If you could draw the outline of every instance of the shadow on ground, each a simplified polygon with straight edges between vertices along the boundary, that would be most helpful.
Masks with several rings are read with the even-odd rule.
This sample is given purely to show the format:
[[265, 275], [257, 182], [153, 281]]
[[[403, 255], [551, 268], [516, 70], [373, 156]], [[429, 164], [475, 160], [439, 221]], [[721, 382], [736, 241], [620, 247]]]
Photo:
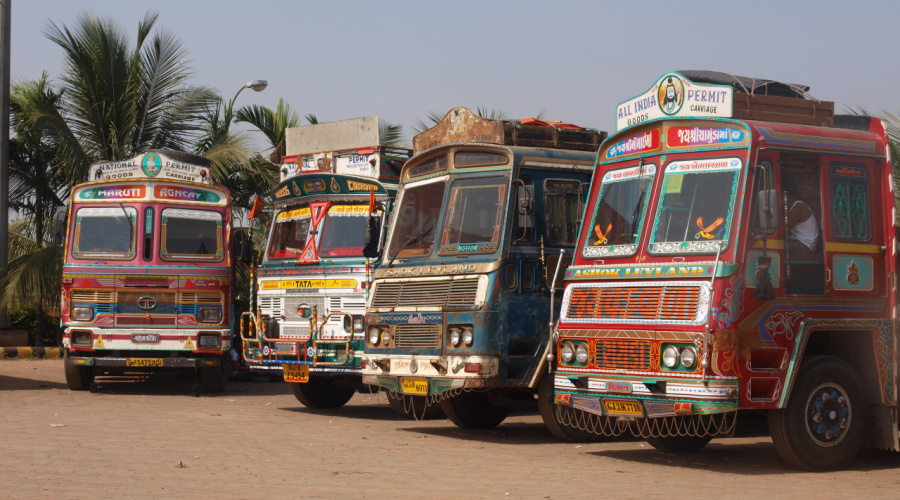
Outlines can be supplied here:
[[67, 386], [62, 383], [18, 377], [4, 375], [0, 375], [0, 391], [21, 390], [50, 390], [54, 389], [61, 390], [67, 390]]

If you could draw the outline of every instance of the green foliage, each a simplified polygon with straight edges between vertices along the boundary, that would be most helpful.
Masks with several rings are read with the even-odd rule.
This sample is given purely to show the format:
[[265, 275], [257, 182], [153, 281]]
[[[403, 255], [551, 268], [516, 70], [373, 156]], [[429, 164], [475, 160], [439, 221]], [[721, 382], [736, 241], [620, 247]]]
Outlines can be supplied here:
[[58, 344], [57, 332], [60, 321], [59, 315], [40, 311], [34, 304], [26, 304], [22, 306], [13, 308], [8, 311], [12, 329], [19, 330], [24, 330], [28, 332], [28, 346], [53, 346]]

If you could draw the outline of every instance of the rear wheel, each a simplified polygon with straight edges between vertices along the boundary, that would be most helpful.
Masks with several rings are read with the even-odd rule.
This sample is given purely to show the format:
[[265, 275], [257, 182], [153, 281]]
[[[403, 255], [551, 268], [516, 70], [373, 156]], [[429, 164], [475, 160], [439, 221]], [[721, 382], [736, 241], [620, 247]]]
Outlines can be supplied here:
[[846, 361], [830, 356], [811, 356], [803, 362], [786, 408], [769, 412], [770, 431], [778, 453], [790, 465], [805, 470], [832, 470], [842, 468], [852, 460], [862, 445], [866, 420], [866, 409], [861, 382], [857, 373]]
[[64, 366], [67, 385], [70, 390], [89, 390], [95, 377], [94, 366], [75, 365], [71, 359], [68, 349], [64, 355]]
[[427, 404], [427, 396], [411, 396], [399, 394], [392, 391], [387, 392], [388, 403], [397, 415], [406, 418], [418, 420], [431, 420], [445, 418], [444, 412], [440, 404]]
[[334, 379], [319, 377], [311, 377], [306, 383], [290, 382], [289, 385], [293, 394], [298, 401], [305, 406], [312, 409], [333, 409], [340, 408], [350, 400], [356, 391], [353, 387], [343, 387], [337, 384]]
[[567, 426], [558, 420], [558, 414], [555, 407], [552, 380], [552, 375], [546, 374], [542, 378], [538, 386], [538, 407], [544, 424], [553, 436], [565, 442], [595, 442], [601, 440], [601, 436], [590, 432]]
[[663, 437], [649, 437], [645, 440], [652, 446], [661, 451], [678, 453], [681, 452], [692, 452], [700, 450], [708, 444], [711, 440], [713, 436], [667, 436]]
[[463, 392], [455, 396], [441, 400], [441, 407], [447, 417], [460, 428], [469, 429], [491, 429], [502, 423], [510, 412], [510, 408], [497, 405], [491, 402], [486, 392]]

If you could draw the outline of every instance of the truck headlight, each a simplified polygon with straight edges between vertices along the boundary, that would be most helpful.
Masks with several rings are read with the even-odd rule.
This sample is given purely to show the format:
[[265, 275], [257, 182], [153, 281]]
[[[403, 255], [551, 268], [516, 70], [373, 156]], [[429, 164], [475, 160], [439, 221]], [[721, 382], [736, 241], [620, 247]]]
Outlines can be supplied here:
[[561, 347], [561, 357], [564, 363], [571, 363], [574, 358], [575, 354], [575, 350], [573, 344], [570, 342], [564, 342]]
[[663, 350], [662, 360], [665, 366], [670, 369], [674, 369], [678, 365], [679, 361], [679, 350], [675, 345], [670, 345]]
[[375, 326], [370, 326], [368, 330], [368, 339], [369, 343], [373, 346], [378, 346], [381, 337], [379, 328]]
[[92, 343], [92, 332], [88, 331], [77, 330], [72, 332], [71, 337], [73, 345], [90, 346]]
[[222, 317], [222, 313], [221, 309], [217, 308], [213, 308], [203, 307], [205, 308], [200, 308], [199, 313], [200, 322], [207, 323], [217, 323], [221, 322]]
[[588, 358], [588, 352], [587, 345], [583, 343], [580, 343], [575, 346], [575, 358], [579, 364], [587, 364]]
[[361, 332], [365, 331], [365, 320], [364, 316], [360, 315], [356, 315], [352, 317], [353, 332]]
[[696, 364], [697, 358], [697, 351], [693, 346], [689, 346], [682, 349], [680, 356], [680, 360], [683, 367], [689, 369], [693, 368]]
[[456, 326], [451, 326], [448, 330], [448, 338], [449, 342], [452, 347], [459, 347], [462, 336], [461, 338], [461, 329]]
[[200, 333], [198, 340], [198, 344], [199, 348], [204, 349], [215, 349], [219, 347], [220, 343], [220, 336], [217, 334], [204, 334]]
[[474, 331], [472, 326], [465, 326], [462, 330], [462, 342], [468, 346], [472, 346], [474, 339]]
[[72, 309], [72, 319], [80, 321], [88, 321], [92, 319], [93, 315], [93, 308], [90, 306], [74, 306]]

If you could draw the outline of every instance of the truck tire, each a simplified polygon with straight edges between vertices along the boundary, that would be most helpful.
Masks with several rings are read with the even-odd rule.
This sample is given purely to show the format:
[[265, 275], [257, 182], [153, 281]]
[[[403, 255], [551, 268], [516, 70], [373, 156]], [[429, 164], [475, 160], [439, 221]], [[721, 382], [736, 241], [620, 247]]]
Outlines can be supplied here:
[[433, 404], [427, 405], [427, 396], [414, 396], [402, 395], [392, 391], [387, 391], [388, 402], [390, 406], [398, 416], [409, 419], [418, 420], [432, 420], [445, 418], [444, 412], [440, 404]]
[[200, 367], [200, 374], [201, 390], [205, 393], [220, 393], [224, 391], [227, 378], [227, 373], [224, 367], [225, 360], [218, 366]]
[[565, 425], [558, 420], [554, 399], [554, 393], [552, 383], [552, 376], [546, 373], [541, 379], [538, 386], [538, 405], [541, 417], [544, 424], [553, 436], [562, 441], [567, 442], [596, 442], [602, 440], [602, 436], [590, 432]]
[[94, 366], [75, 365], [72, 361], [68, 350], [66, 350], [64, 356], [64, 368], [67, 385], [70, 390], [86, 390], [90, 389], [91, 384], [94, 380], [95, 376]]
[[441, 400], [441, 407], [447, 417], [458, 427], [466, 429], [491, 429], [502, 423], [510, 412], [510, 408], [497, 405], [491, 402], [486, 392], [464, 392], [454, 396]]
[[340, 408], [349, 401], [356, 392], [355, 388], [342, 387], [333, 380], [328, 378], [318, 377], [311, 377], [306, 383], [290, 382], [289, 385], [293, 394], [298, 401], [305, 406], [312, 409], [333, 409]]
[[658, 450], [668, 452], [677, 453], [692, 452], [700, 450], [708, 444], [711, 440], [713, 436], [678, 436], [648, 437], [646, 440], [651, 446]]
[[836, 357], [820, 355], [807, 357], [802, 364], [786, 407], [780, 410], [770, 410], [768, 417], [771, 435], [779, 455], [791, 466], [811, 471], [832, 470], [844, 467], [855, 457], [865, 439], [866, 403], [859, 375], [848, 363]]

